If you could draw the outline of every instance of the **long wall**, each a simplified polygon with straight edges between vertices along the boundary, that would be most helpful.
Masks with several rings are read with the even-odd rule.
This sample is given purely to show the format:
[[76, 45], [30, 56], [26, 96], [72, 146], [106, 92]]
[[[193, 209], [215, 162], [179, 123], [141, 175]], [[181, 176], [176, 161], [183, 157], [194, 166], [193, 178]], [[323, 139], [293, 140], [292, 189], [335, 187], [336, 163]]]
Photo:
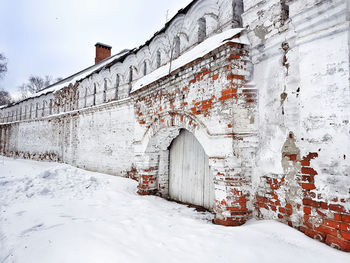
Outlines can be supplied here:
[[[345, 0], [263, 0], [259, 1], [245, 0], [242, 14], [242, 1], [216, 0], [199, 0], [193, 2], [144, 46], [106, 60], [32, 98], [15, 105], [0, 109], [0, 153], [5, 155], [61, 161], [91, 170], [132, 177], [139, 179], [139, 194], [156, 194], [168, 198], [168, 146], [183, 127], [194, 134], [205, 150], [215, 177], [215, 223], [227, 225], [240, 225], [250, 218], [279, 220], [303, 232], [307, 235], [340, 249], [350, 252], [350, 126], [350, 65], [349, 61], [350, 35], [350, 2]], [[212, 43], [223, 32], [234, 32], [220, 44], [187, 62], [186, 55], [195, 53], [208, 42]], [[245, 30], [228, 31], [240, 25], [242, 19]], [[203, 21], [205, 17], [205, 36], [202, 40]], [[177, 68], [171, 68], [180, 61], [186, 61]], [[179, 35], [181, 48], [175, 50]], [[169, 45], [169, 39], [174, 39], [174, 45]]]
[[143, 45], [128, 51], [123, 51], [118, 54], [106, 59], [99, 63], [67, 78], [24, 100], [0, 109], [0, 123], [7, 123], [25, 120], [34, 119], [97, 105], [116, 100], [128, 98], [131, 90], [137, 85], [138, 81], [145, 78], [165, 64], [172, 65], [171, 61], [179, 57], [206, 39], [231, 28], [241, 26], [241, 14], [243, 10], [243, 4], [241, 0], [194, 0], [185, 8], [179, 11], [165, 26]]
[[[133, 152], [134, 116], [133, 99], [130, 93], [145, 79], [157, 80], [151, 74], [165, 66], [172, 65], [171, 61], [181, 57], [185, 53], [191, 50], [204, 40], [231, 28], [241, 26], [242, 1], [232, 0], [195, 0], [182, 10], [145, 44], [138, 48], [128, 51], [124, 51], [78, 73], [73, 75], [26, 99], [15, 104], [0, 108], [1, 141], [0, 146], [0, 152], [13, 156], [20, 156], [42, 160], [47, 159], [67, 162], [88, 169], [115, 174], [124, 175], [134, 170]], [[169, 67], [169, 72], [173, 69]]]
[[89, 170], [107, 173], [115, 175], [128, 176], [128, 172], [132, 170], [134, 156], [132, 147], [132, 143], [134, 131], [134, 110], [130, 99], [93, 107], [82, 111], [77, 110], [51, 117], [47, 117], [32, 121], [15, 122], [10, 125], [4, 125], [0, 126], [0, 153], [10, 156], [40, 160], [60, 161], [80, 167]]

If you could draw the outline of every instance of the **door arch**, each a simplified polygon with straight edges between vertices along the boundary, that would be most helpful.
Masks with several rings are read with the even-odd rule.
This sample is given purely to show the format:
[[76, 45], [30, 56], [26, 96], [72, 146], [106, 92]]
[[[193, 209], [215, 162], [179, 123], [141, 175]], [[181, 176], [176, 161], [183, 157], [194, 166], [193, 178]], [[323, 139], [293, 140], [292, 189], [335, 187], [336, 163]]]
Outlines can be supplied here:
[[179, 134], [172, 142], [170, 146], [169, 179], [169, 197], [177, 201], [202, 206], [212, 211], [215, 205], [213, 174], [209, 166], [209, 159], [202, 146], [192, 133], [184, 129], [181, 129]]

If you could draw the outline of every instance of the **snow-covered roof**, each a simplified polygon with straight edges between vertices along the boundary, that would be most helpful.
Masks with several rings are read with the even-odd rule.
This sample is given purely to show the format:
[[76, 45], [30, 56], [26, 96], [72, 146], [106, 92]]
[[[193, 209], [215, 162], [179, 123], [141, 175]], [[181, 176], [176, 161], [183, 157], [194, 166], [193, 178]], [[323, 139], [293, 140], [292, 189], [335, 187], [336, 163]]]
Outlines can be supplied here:
[[36, 93], [31, 95], [25, 99], [17, 102], [6, 105], [0, 106], [0, 110], [1, 109], [18, 104], [26, 100], [33, 98], [39, 97], [47, 94], [56, 92], [72, 84], [74, 85], [77, 82], [87, 77], [95, 72], [100, 70], [106, 66], [116, 61], [117, 61], [128, 54], [131, 50], [125, 49], [123, 50], [117, 54], [105, 59], [98, 63], [68, 77], [58, 82], [51, 85], [40, 91]]
[[[219, 34], [212, 36], [188, 51], [173, 61], [161, 67], [136, 81], [132, 89], [133, 92], [169, 74], [170, 70], [173, 71], [196, 59], [201, 57], [220, 46], [226, 43], [230, 42], [246, 44], [249, 44], [248, 38], [244, 35], [237, 38], [232, 38], [243, 31], [243, 28], [233, 28], [235, 29], [230, 29]], [[47, 88], [30, 96], [29, 98], [39, 97], [39, 96], [58, 91], [87, 77], [93, 73], [118, 60], [128, 54], [134, 51], [125, 49], [119, 53], [104, 60], [97, 64], [83, 70], [50, 86]], [[171, 69], [169, 68], [171, 63]]]
[[115, 55], [105, 59], [99, 63], [90, 67], [87, 68], [75, 74], [56, 83], [50, 86], [43, 90], [32, 95], [30, 98], [37, 97], [48, 93], [55, 92], [61, 89], [77, 82], [81, 80], [107, 65], [115, 60], [117, 60], [122, 57], [128, 53], [128, 50], [123, 50], [123, 51]]
[[[106, 66], [115, 63], [127, 55], [135, 52], [139, 50], [150, 43], [156, 36], [162, 33], [166, 30], [176, 17], [187, 12], [198, 0], [192, 0], [186, 7], [181, 9], [166, 23], [162, 29], [157, 32], [148, 40], [142, 45], [137, 48], [131, 50], [127, 49], [122, 50], [122, 51], [115, 55], [105, 59], [99, 63], [87, 68], [64, 79], [34, 94], [25, 99], [26, 100], [44, 95], [50, 93], [56, 92], [63, 88], [75, 83], [87, 77], [95, 72], [100, 70]], [[25, 100], [17, 102], [13, 104], [7, 105], [3, 108], [17, 104], [23, 101]], [[101, 44], [107, 46], [109, 46], [99, 42], [96, 44]]]
[[135, 92], [141, 88], [146, 86], [167, 75], [171, 72], [197, 59], [202, 57], [207, 54], [211, 51], [219, 47], [228, 42], [234, 43], [249, 44], [248, 38], [244, 35], [238, 37], [234, 37], [242, 32], [245, 28], [234, 28], [215, 35], [207, 39], [201, 43], [195, 46], [191, 49], [170, 63], [168, 63], [136, 81], [132, 88], [131, 92]]
[[95, 45], [95, 46], [99, 46], [97, 45], [102, 46], [108, 48], [110, 48], [111, 50], [112, 46], [99, 42], [98, 41]]
[[[169, 74], [170, 72], [175, 70], [198, 58], [202, 57], [206, 54], [220, 46], [228, 42], [232, 42], [245, 44], [249, 44], [248, 40], [244, 35], [233, 39], [233, 37], [245, 30], [241, 28], [236, 28], [234, 29], [230, 29], [219, 34], [217, 34], [207, 39], [201, 43], [195, 46], [170, 63], [168, 63], [147, 75], [135, 81], [131, 92], [133, 92]], [[194, 5], [199, 1], [197, 0], [193, 0], [184, 8], [179, 10], [177, 14], [173, 18], [168, 21], [162, 29], [154, 34], [153, 37], [137, 48], [131, 50], [125, 49], [119, 53], [103, 60], [99, 63], [87, 68], [64, 79], [32, 95], [24, 100], [23, 101], [51, 93], [54, 93], [64, 88], [74, 84], [90, 76], [91, 75], [111, 66], [118, 62], [123, 62], [124, 59], [130, 55], [135, 54], [144, 47], [150, 44], [151, 41], [159, 35], [165, 32], [170, 25], [177, 17], [186, 13]], [[8, 105], [2, 108], [4, 108], [23, 102], [21, 101]]]

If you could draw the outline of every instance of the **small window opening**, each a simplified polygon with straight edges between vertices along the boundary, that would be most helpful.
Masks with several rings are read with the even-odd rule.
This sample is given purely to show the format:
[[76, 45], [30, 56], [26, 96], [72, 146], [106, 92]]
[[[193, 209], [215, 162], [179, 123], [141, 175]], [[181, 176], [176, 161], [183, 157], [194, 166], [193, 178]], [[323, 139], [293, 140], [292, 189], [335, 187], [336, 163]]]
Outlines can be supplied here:
[[242, 27], [242, 20], [241, 15], [243, 12], [243, 1], [241, 0], [237, 0], [239, 1], [234, 1], [232, 2], [233, 14], [233, 27]]
[[63, 101], [63, 112], [64, 112], [68, 111], [66, 110], [69, 109], [69, 103], [70, 105], [68, 98], [64, 98]]
[[103, 98], [103, 102], [106, 102], [107, 98], [107, 79], [105, 79], [104, 84]]
[[283, 26], [289, 18], [289, 7], [287, 3], [286, 4], [286, 0], [280, 0], [281, 8], [281, 26]]
[[176, 58], [180, 55], [180, 37], [178, 36], [176, 36], [174, 40], [174, 48], [173, 57]]
[[143, 75], [145, 76], [147, 73], [147, 65], [146, 61], [144, 61], [143, 66]]
[[85, 88], [84, 102], [84, 108], [87, 107], [87, 88]]
[[96, 83], [94, 83], [93, 98], [93, 106], [97, 105], [96, 104], [96, 95], [97, 91], [96, 87]]
[[130, 66], [129, 71], [129, 83], [130, 85], [133, 80], [133, 70], [132, 66]]
[[52, 112], [52, 99], [50, 99], [49, 106], [49, 113], [51, 116]]
[[61, 113], [60, 112], [61, 102], [61, 98], [58, 98], [57, 103], [57, 114]]
[[32, 116], [33, 104], [30, 104], [29, 117], [31, 120]]
[[120, 82], [120, 78], [118, 74], [116, 77], [116, 82], [115, 95], [115, 99], [118, 100], [118, 93]]
[[157, 62], [157, 67], [158, 69], [161, 65], [161, 53], [159, 49], [157, 52], [156, 64]]
[[203, 42], [206, 37], [207, 32], [206, 31], [206, 19], [203, 17], [198, 20], [198, 42]]
[[73, 110], [78, 109], [79, 105], [80, 95], [80, 91], [77, 91], [73, 107]]
[[36, 107], [35, 116], [37, 119], [38, 117], [39, 103], [36, 103]]
[[43, 118], [45, 115], [45, 108], [46, 104], [45, 106], [46, 102], [47, 101], [43, 101], [42, 115]]

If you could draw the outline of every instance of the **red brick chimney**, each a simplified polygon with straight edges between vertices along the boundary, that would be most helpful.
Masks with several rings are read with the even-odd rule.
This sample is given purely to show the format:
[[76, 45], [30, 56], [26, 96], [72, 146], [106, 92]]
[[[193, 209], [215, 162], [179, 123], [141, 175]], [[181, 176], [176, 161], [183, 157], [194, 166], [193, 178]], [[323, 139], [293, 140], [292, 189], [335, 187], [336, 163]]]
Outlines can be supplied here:
[[99, 42], [95, 44], [96, 50], [95, 64], [96, 64], [105, 59], [111, 56], [111, 51], [112, 47], [108, 45]]

